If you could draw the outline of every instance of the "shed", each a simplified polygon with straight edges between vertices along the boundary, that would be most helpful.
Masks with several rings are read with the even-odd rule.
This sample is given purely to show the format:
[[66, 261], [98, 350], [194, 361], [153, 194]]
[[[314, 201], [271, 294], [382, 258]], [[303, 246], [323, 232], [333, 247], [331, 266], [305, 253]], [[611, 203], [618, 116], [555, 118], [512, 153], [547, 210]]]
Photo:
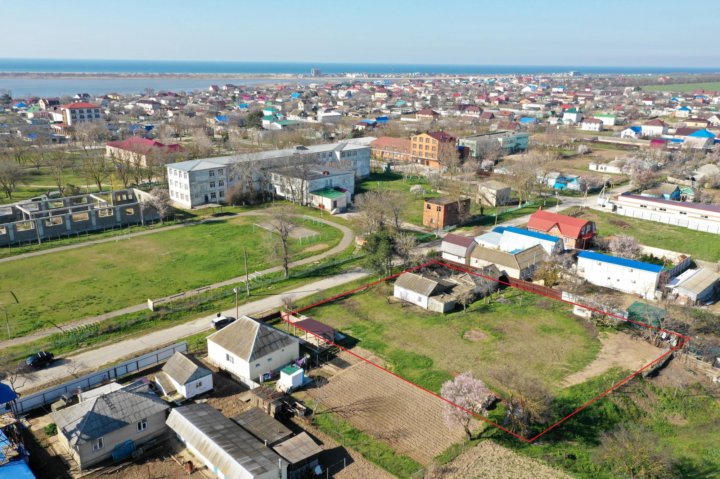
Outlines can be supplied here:
[[156, 377], [156, 381], [163, 391], [164, 395], [170, 395], [175, 392], [186, 399], [194, 397], [209, 391], [213, 388], [213, 382], [212, 373], [205, 365], [195, 358], [180, 352], [175, 352], [163, 367], [161, 372]]
[[322, 450], [306, 432], [303, 432], [273, 447], [274, 451], [290, 463], [289, 470], [297, 473], [302, 470], [313, 468], [318, 464], [318, 457]]
[[274, 418], [268, 415], [259, 408], [253, 407], [232, 418], [232, 420], [267, 446], [273, 446], [291, 437], [293, 432]]
[[304, 370], [301, 368], [293, 365], [289, 365], [280, 370], [280, 378], [277, 384], [277, 388], [282, 391], [288, 392], [302, 386], [304, 382]]
[[672, 280], [668, 285], [680, 297], [685, 298], [692, 303], [703, 303], [711, 301], [716, 298], [720, 290], [720, 274], [712, 271], [706, 268], [698, 268], [700, 269], [687, 270]]

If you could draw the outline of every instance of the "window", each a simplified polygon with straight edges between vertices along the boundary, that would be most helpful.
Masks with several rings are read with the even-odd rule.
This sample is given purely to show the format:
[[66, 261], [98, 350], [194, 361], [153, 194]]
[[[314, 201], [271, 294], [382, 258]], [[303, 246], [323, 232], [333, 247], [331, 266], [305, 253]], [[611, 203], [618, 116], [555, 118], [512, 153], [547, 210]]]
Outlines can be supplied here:
[[113, 216], [113, 209], [111, 208], [104, 208], [98, 210], [98, 216], [101, 217], [109, 217]]
[[45, 220], [45, 226], [49, 227], [61, 225], [63, 224], [63, 218], [61, 217], [51, 217]]
[[7, 231], [5, 226], [0, 226], [0, 236], [3, 235], [7, 234]]
[[103, 437], [98, 437], [93, 443], [93, 451], [97, 451], [103, 449], [104, 447], [104, 442]]
[[226, 353], [226, 361], [232, 364], [234, 364], [234, 357], [232, 356], [228, 353]]
[[217, 197], [216, 193], [215, 192], [211, 192], [213, 193], [210, 193], [210, 198], [212, 199], [216, 199]]
[[258, 367], [260, 367], [260, 363], [256, 363], [255, 365], [256, 369]]
[[210, 181], [209, 186], [210, 188], [214, 188], [215, 186], [215, 181]]
[[224, 180], [219, 180], [218, 182], [218, 186], [222, 187], [223, 185], [224, 187]]
[[441, 212], [442, 210], [443, 209], [439, 206], [437, 206], [436, 210], [437, 212]]
[[219, 193], [219, 197], [222, 198], [224, 197], [224, 192], [222, 189]]
[[16, 231], [27, 231], [35, 229], [35, 223], [32, 221], [22, 221], [24, 222], [20, 222], [16, 223]]
[[272, 360], [272, 358], [270, 357], [266, 360], [269, 362], [273, 361]]
[[148, 425], [147, 420], [147, 418], [142, 418], [137, 424], [137, 431], [140, 432], [141, 432], [147, 429]]
[[74, 222], [78, 222], [89, 221], [89, 213], [87, 212], [83, 212], [81, 213], [76, 213], [72, 215], [72, 221]]
[[125, 210], [125, 214], [129, 216], [135, 215], [134, 208], [126, 208]]
[[202, 387], [202, 381], [198, 381], [197, 380], [196, 385], [197, 388]]
[[215, 171], [213, 170], [209, 170], [209, 175], [210, 177], [214, 177], [215, 175]]

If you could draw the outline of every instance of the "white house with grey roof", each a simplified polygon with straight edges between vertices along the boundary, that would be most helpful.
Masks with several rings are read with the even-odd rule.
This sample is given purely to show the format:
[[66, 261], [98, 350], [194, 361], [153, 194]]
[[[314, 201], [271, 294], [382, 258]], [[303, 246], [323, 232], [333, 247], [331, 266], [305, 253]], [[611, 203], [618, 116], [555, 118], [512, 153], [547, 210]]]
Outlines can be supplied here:
[[299, 358], [299, 340], [293, 336], [243, 315], [233, 323], [208, 337], [208, 360], [219, 368], [228, 372], [241, 382], [251, 387], [255, 387], [262, 376], [268, 373], [273, 373]]
[[155, 380], [165, 396], [171, 396], [177, 394], [183, 398], [188, 399], [200, 395], [213, 389], [213, 383], [212, 372], [197, 359], [180, 352], [175, 352], [171, 358], [167, 361], [160, 372], [155, 376]]
[[362, 178], [370, 175], [370, 145], [349, 141], [336, 143], [310, 146], [301, 146], [293, 148], [185, 161], [166, 165], [170, 197], [174, 205], [185, 208], [191, 208], [206, 204], [225, 203], [231, 186], [239, 179], [238, 169], [242, 169], [244, 165], [253, 170], [253, 181], [261, 183], [266, 171], [272, 168], [287, 167], [302, 164], [318, 164], [354, 170], [357, 177]]
[[52, 413], [54, 421], [57, 427], [59, 442], [73, 458], [81, 469], [86, 469], [112, 457], [114, 452], [129, 451], [165, 433], [168, 404], [157, 396], [145, 383], [137, 382], [118, 390], [94, 397], [64, 409]]
[[266, 446], [241, 427], [208, 404], [192, 404], [173, 409], [167, 419], [167, 425], [194, 456], [201, 460], [212, 474], [221, 479], [287, 479], [288, 462], [270, 448]]

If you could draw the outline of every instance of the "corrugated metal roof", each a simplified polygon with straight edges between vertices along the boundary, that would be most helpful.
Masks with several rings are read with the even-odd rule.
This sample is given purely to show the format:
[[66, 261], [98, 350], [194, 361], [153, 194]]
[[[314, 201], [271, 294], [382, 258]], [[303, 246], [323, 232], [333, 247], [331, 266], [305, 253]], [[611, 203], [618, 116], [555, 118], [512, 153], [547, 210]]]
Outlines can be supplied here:
[[216, 467], [226, 477], [230, 478], [256, 476], [287, 467], [287, 462], [271, 449], [266, 447], [249, 433], [208, 404], [192, 404], [173, 409], [167, 420], [167, 425]]
[[662, 266], [646, 263], [638, 261], [604, 254], [591, 251], [582, 251], [576, 256], [583, 258], [617, 265], [630, 268], [643, 270], [651, 272], [658, 273], [664, 270]]
[[320, 454], [322, 450], [306, 432], [303, 432], [272, 448], [291, 464], [296, 464], [307, 459]]
[[196, 380], [212, 374], [210, 370], [194, 357], [190, 357], [180, 352], [175, 352], [163, 367], [162, 371], [179, 384], [184, 385]]
[[532, 237], [540, 240], [553, 242], [554, 244], [562, 240], [557, 237], [542, 233], [519, 228], [511, 226], [504, 227], [503, 233], [504, 231], [520, 235]]
[[254, 407], [232, 418], [232, 420], [254, 436], [262, 443], [272, 446], [292, 436], [293, 432], [281, 423], [258, 408]]
[[693, 274], [676, 286], [678, 289], [682, 289], [695, 294], [699, 294], [711, 287], [719, 281], [720, 281], [720, 275], [706, 268], [700, 268]]
[[61, 432], [67, 437], [70, 444], [84, 443], [154, 415], [169, 408], [167, 404], [151, 391], [147, 384], [138, 382], [121, 389], [80, 403], [53, 413], [54, 421]]
[[263, 357], [298, 341], [296, 338], [272, 327], [258, 322], [250, 317], [242, 316], [225, 328], [209, 336], [208, 340], [222, 347], [245, 361], [251, 361]]

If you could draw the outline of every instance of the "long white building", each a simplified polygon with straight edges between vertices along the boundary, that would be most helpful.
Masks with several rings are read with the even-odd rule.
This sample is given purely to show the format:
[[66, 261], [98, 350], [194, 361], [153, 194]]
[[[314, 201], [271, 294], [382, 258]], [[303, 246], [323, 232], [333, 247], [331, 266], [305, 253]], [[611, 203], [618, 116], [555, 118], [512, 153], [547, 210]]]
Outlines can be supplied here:
[[635, 218], [658, 222], [716, 234], [720, 234], [720, 205], [683, 202], [648, 197], [624, 193], [612, 201], [614, 211], [618, 214]]
[[661, 266], [589, 251], [581, 251], [578, 255], [577, 274], [592, 284], [632, 294], [636, 294], [648, 299], [654, 299], [656, 290], [659, 286], [664, 267]]
[[192, 160], [166, 165], [170, 196], [175, 206], [186, 208], [192, 208], [205, 204], [226, 203], [229, 190], [238, 177], [238, 170], [245, 164], [258, 171], [262, 175], [271, 168], [287, 167], [303, 163], [324, 164], [335, 167], [353, 169], [357, 177], [362, 178], [370, 175], [370, 148], [367, 144], [348, 142], [328, 144], [219, 157]]

